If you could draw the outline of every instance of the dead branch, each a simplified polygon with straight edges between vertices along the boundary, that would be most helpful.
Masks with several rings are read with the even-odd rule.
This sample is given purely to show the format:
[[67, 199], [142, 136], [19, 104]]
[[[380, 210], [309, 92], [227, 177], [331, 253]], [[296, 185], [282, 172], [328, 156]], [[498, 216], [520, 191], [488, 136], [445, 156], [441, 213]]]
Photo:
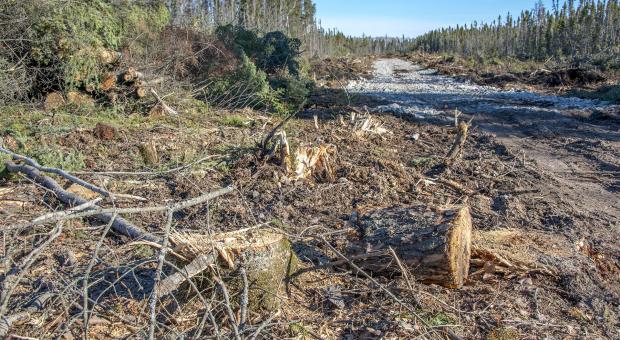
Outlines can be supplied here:
[[169, 276], [160, 282], [157, 288], [157, 296], [162, 297], [167, 295], [176, 290], [185, 282], [205, 271], [211, 265], [215, 262], [216, 259], [213, 253], [200, 255], [186, 266], [182, 268], [177, 272]]
[[231, 306], [229, 294], [225, 284], [218, 276], [214, 276], [214, 280], [220, 289], [224, 298], [224, 303], [228, 316], [229, 322], [235, 334], [235, 338], [239, 340], [241, 339], [238, 326], [237, 327], [236, 318]]
[[463, 149], [465, 143], [467, 138], [469, 126], [466, 122], [460, 122], [457, 131], [457, 135], [455, 139], [451, 149], [446, 156], [444, 162], [444, 166], [448, 167], [452, 166], [457, 159], [461, 156]]
[[73, 183], [106, 197], [114, 199], [115, 197], [120, 198], [129, 198], [141, 200], [145, 200], [143, 198], [130, 195], [116, 194], [112, 193], [98, 186], [83, 180], [61, 169], [41, 166], [36, 160], [13, 152], [0, 146], [0, 152], [11, 156], [14, 161], [21, 161], [38, 170], [44, 172], [56, 174]]
[[28, 318], [31, 314], [42, 310], [45, 306], [47, 302], [53, 296], [51, 292], [47, 292], [39, 296], [30, 302], [25, 310], [11, 315], [7, 316], [0, 317], [0, 337], [4, 338], [8, 336], [8, 332], [14, 323]]
[[113, 224], [117, 217], [116, 213], [107, 225], [99, 240], [97, 244], [93, 255], [85, 273], [83, 281], [83, 316], [84, 334], [85, 338], [88, 338], [89, 318], [90, 318], [88, 308], [88, 289], [89, 287], [88, 282], [91, 272], [95, 265], [98, 258], [101, 247], [105, 239]]
[[[6, 162], [7, 169], [11, 172], [17, 172], [22, 173], [35, 182], [52, 191], [60, 201], [72, 207], [87, 205], [89, 202], [75, 194], [69, 192], [65, 190], [54, 180], [40, 173], [36, 168], [26, 165], [17, 165], [12, 162]], [[124, 235], [136, 240], [145, 240], [155, 242], [161, 242], [158, 237], [147, 232], [134, 225], [125, 219], [119, 217], [114, 220], [112, 225], [112, 229], [119, 234]], [[107, 213], [97, 213], [91, 214], [94, 218], [106, 224], [110, 222], [114, 216], [112, 211]], [[46, 220], [40, 220], [34, 224], [41, 224], [46, 221], [57, 221], [69, 218], [75, 214], [67, 213], [60, 217], [55, 216], [54, 218]], [[89, 213], [93, 208], [87, 208]]]
[[170, 114], [174, 115], [178, 115], [180, 114], [165, 103], [165, 102], [158, 94], [154, 89], [150, 89], [150, 91], [155, 97], [164, 110]]
[[163, 240], [162, 248], [160, 250], [159, 254], [155, 280], [154, 281], [154, 287], [149, 303], [150, 315], [149, 340], [154, 339], [155, 330], [156, 326], [156, 308], [158, 297], [157, 291], [159, 283], [161, 279], [164, 264], [166, 255], [167, 254], [170, 237], [170, 233], [172, 228], [173, 218], [175, 210], [169, 209], [167, 214], [167, 218], [166, 223], [164, 228], [165, 232]]
[[[5, 318], [9, 302], [14, 290], [19, 284], [23, 276], [46, 248], [57, 238], [61, 235], [63, 228], [63, 223], [61, 222], [49, 233], [49, 237], [27, 255], [20, 266], [11, 270], [5, 277], [3, 281], [2, 290], [0, 293], [0, 320], [4, 323], [10, 326], [9, 320]], [[0, 330], [3, 328], [0, 325]]]
[[[135, 214], [159, 212], [163, 212], [169, 210], [171, 206], [157, 206], [138, 208], [116, 208], [104, 209], [94, 205], [92, 208], [82, 212], [59, 214], [47, 219], [38, 218], [24, 225], [17, 226], [21, 228], [64, 220], [80, 218], [92, 217], [96, 218], [101, 215], [105, 215], [104, 224], [109, 222], [108, 216], [112, 217], [112, 214]], [[148, 241], [154, 243], [162, 243], [157, 237], [144, 232], [144, 236], [137, 235], [139, 228], [132, 225], [128, 222], [121, 218], [117, 218], [113, 226], [113, 230], [120, 234], [128, 236], [141, 241]], [[173, 206], [177, 211], [183, 209], [198, 205], [233, 191], [234, 187], [228, 187], [185, 201], [178, 203]], [[54, 183], [53, 189], [47, 188], [55, 192], [59, 189], [61, 194], [69, 203], [63, 201], [63, 203], [69, 204], [77, 198], [82, 202], [87, 202], [72, 193], [68, 193], [59, 187], [57, 183], [48, 177], [37, 175], [46, 181], [50, 181]], [[121, 233], [128, 232], [124, 229], [129, 229], [134, 231], [135, 237]], [[120, 220], [124, 221], [120, 226], [119, 230], [114, 229], [118, 224]], [[26, 166], [17, 166], [13, 164], [14, 167], [28, 167]], [[38, 183], [44, 186], [44, 184]]]
[[269, 144], [276, 134], [278, 130], [282, 128], [303, 109], [306, 103], [305, 99], [304, 102], [299, 106], [297, 110], [296, 110], [288, 116], [270, 131], [264, 139], [261, 144], [261, 159], [270, 154], [270, 152], [268, 148]]

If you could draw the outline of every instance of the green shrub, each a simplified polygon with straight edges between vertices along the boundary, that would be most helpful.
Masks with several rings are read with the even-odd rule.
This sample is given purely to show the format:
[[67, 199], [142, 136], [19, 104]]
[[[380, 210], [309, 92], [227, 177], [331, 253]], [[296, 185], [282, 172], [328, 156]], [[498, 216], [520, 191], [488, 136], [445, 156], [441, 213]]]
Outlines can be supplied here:
[[275, 31], [266, 34], [261, 40], [261, 52], [258, 57], [258, 65], [269, 74], [272, 74], [286, 69], [288, 73], [296, 77], [299, 77], [300, 66], [299, 62], [301, 43], [299, 39], [287, 37], [285, 34], [279, 31]]
[[233, 47], [239, 55], [244, 54], [254, 59], [259, 55], [262, 48], [262, 43], [256, 32], [241, 27], [229, 24], [227, 25], [219, 26], [215, 31], [216, 36], [224, 45]]
[[84, 0], [80, 1], [46, 0], [37, 1], [23, 0], [8, 0], [8, 4], [0, 7], [2, 17], [10, 17], [15, 13], [22, 13], [28, 22], [19, 38], [10, 40], [7, 44], [10, 50], [18, 52], [9, 58], [11, 62], [25, 58], [24, 64], [39, 71], [34, 90], [38, 93], [45, 93], [53, 89], [67, 89], [91, 86], [97, 82], [106, 65], [105, 60], [122, 46], [127, 37], [134, 37], [161, 30], [169, 20], [169, 14], [163, 4], [154, 5], [138, 4], [131, 2], [114, 2], [103, 0]]
[[44, 166], [60, 168], [67, 171], [75, 171], [83, 169], [86, 167], [84, 160], [84, 155], [79, 150], [71, 149], [67, 152], [60, 150], [56, 147], [55, 148], [49, 147], [43, 147], [32, 150], [28, 153], [32, 157], [37, 160], [40, 164]]
[[313, 85], [307, 78], [300, 57], [301, 42], [297, 39], [293, 39], [278, 31], [268, 33], [261, 37], [253, 31], [231, 25], [218, 27], [216, 31], [217, 38], [226, 46], [233, 46], [240, 60], [240, 66], [235, 73], [218, 82], [215, 91], [211, 90], [209, 97], [215, 97], [219, 94], [228, 93], [235, 93], [235, 86], [241, 86], [245, 88], [244, 94], [251, 92], [254, 99], [245, 106], [256, 107], [266, 107], [280, 114], [296, 108], [306, 100]]
[[272, 79], [270, 83], [272, 87], [281, 94], [281, 99], [286, 103], [290, 105], [290, 109], [292, 110], [297, 108], [305, 102], [309, 95], [311, 90], [314, 85], [310, 80], [303, 78], [298, 78], [288, 75], [283, 75], [276, 78]]

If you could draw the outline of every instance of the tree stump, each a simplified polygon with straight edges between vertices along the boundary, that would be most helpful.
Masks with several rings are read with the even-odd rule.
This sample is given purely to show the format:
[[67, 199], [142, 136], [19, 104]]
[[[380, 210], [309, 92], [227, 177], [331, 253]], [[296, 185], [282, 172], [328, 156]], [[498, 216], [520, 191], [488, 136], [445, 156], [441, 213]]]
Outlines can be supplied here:
[[[471, 252], [471, 238], [472, 224], [469, 208], [460, 206], [441, 208], [423, 206], [391, 208], [380, 210], [363, 217], [358, 222], [362, 239], [350, 245], [348, 251], [349, 255], [363, 258], [358, 264], [361, 268], [376, 273], [388, 273], [401, 272], [398, 264], [388, 249], [393, 249], [402, 263], [409, 268], [416, 279], [425, 283], [434, 283], [450, 288], [461, 288], [468, 275]], [[365, 253], [370, 256], [363, 259]]]
[[161, 282], [158, 292], [160, 296], [168, 294], [175, 290], [189, 277], [196, 276], [215, 264], [219, 264], [220, 272], [231, 294], [240, 293], [243, 289], [243, 281], [235, 271], [241, 267], [245, 269], [248, 281], [249, 303], [250, 307], [274, 310], [278, 307], [277, 296], [283, 281], [297, 268], [298, 260], [289, 241], [284, 235], [269, 230], [251, 229], [246, 229], [237, 231], [210, 236], [204, 235], [181, 233], [176, 233], [171, 236], [174, 252], [190, 260], [190, 264], [184, 263], [185, 273], [175, 273]]
[[139, 147], [145, 165], [150, 166], [158, 165], [160, 160], [154, 140], [149, 142], [140, 144]]

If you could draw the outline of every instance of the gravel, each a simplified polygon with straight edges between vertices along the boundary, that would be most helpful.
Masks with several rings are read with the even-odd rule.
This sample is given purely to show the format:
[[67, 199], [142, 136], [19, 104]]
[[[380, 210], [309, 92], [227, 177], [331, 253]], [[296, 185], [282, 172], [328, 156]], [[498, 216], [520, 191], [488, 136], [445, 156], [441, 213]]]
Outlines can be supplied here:
[[392, 104], [375, 107], [374, 111], [401, 114], [408, 114], [420, 119], [437, 118], [448, 119], [453, 116], [454, 108], [469, 114], [480, 113], [538, 115], [556, 115], [561, 116], [573, 111], [599, 109], [607, 107], [611, 104], [602, 101], [545, 95], [525, 91], [509, 90], [503, 90], [462, 81], [450, 77], [439, 75], [435, 70], [422, 68], [409, 62], [398, 59], [381, 59], [374, 63], [374, 78], [367, 80], [358, 80], [348, 83], [349, 92], [375, 96]]

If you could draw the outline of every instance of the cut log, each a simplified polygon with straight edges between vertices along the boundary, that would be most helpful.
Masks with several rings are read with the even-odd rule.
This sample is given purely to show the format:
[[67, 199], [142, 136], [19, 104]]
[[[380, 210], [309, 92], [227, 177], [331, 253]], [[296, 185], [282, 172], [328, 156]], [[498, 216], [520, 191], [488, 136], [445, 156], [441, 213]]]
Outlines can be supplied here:
[[148, 92], [146, 88], [142, 87], [136, 87], [135, 93], [138, 98], [143, 98], [147, 96]]
[[284, 235], [268, 230], [251, 228], [228, 233], [218, 234], [213, 236], [196, 234], [176, 233], [171, 236], [174, 252], [192, 261], [188, 264], [186, 263], [181, 272], [172, 275], [161, 282], [157, 290], [161, 296], [171, 293], [190, 277], [197, 276], [215, 262], [220, 263], [220, 272], [225, 280], [231, 295], [243, 291], [243, 280], [234, 272], [240, 267], [245, 268], [249, 284], [249, 302], [251, 306], [272, 310], [277, 309], [277, 296], [284, 280], [297, 268], [298, 260], [289, 241]]
[[137, 81], [144, 78], [144, 75], [133, 68], [131, 67], [124, 73], [123, 78], [123, 80], [128, 83], [132, 82]]
[[105, 92], [109, 91], [115, 87], [117, 83], [118, 76], [113, 73], [109, 73], [104, 76], [103, 80], [100, 85], [100, 89]]
[[471, 252], [471, 240], [472, 224], [469, 208], [458, 206], [442, 208], [423, 206], [391, 208], [380, 210], [363, 217], [358, 222], [362, 238], [348, 247], [348, 252], [351, 256], [370, 255], [364, 258], [357, 264], [363, 269], [379, 274], [399, 272], [400, 268], [388, 248], [393, 249], [401, 262], [411, 269], [413, 275], [418, 281], [437, 284], [450, 288], [458, 288], [462, 287], [468, 275]]

